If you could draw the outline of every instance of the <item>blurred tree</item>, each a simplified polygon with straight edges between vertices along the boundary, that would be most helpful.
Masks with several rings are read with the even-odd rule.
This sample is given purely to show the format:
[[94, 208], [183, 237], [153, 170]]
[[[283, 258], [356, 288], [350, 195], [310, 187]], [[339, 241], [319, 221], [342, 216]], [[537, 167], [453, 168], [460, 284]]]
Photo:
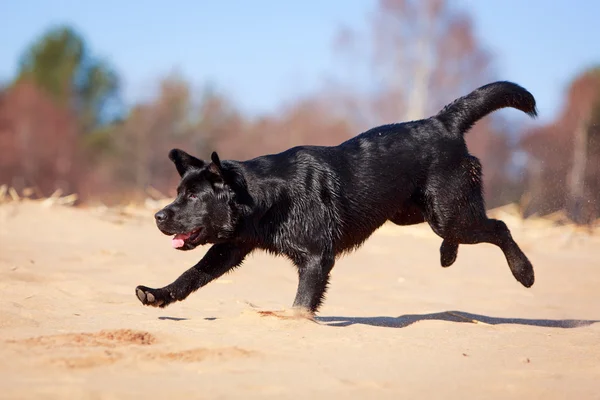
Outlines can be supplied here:
[[143, 194], [148, 186], [153, 185], [160, 189], [165, 188], [167, 182], [172, 181], [169, 177], [174, 177], [167, 155], [168, 151], [178, 143], [186, 141], [192, 134], [193, 126], [190, 113], [192, 108], [190, 91], [187, 82], [176, 76], [170, 76], [160, 82], [159, 91], [156, 99], [144, 104], [137, 104], [130, 112], [128, 117], [115, 136], [118, 161], [118, 175], [122, 184], [139, 194]]
[[[83, 38], [70, 27], [57, 27], [47, 31], [24, 51], [20, 61], [17, 77], [6, 90], [0, 104], [0, 157], [3, 161], [0, 170], [0, 183], [9, 183], [19, 190], [27, 186], [35, 186], [39, 195], [47, 195], [56, 189], [61, 189], [65, 192], [78, 191], [78, 183], [86, 181], [86, 172], [94, 167], [95, 145], [100, 150], [110, 148], [110, 124], [120, 117], [119, 86], [116, 74], [108, 65], [92, 56]], [[81, 132], [89, 134], [81, 140]]]
[[48, 30], [26, 50], [21, 58], [17, 82], [25, 80], [33, 82], [52, 96], [57, 103], [74, 111], [78, 118], [82, 132], [88, 133], [104, 124], [111, 122], [121, 116], [119, 93], [119, 83], [117, 75], [108, 64], [92, 56], [84, 40], [76, 31], [69, 27], [59, 27]]
[[109, 145], [114, 150], [105, 154], [101, 162], [112, 166], [112, 172], [94, 168], [88, 172], [94, 178], [87, 181], [84, 195], [90, 197], [98, 192], [98, 187], [115, 186], [112, 191], [121, 191], [123, 197], [138, 198], [145, 196], [147, 189], [151, 186], [166, 194], [173, 194], [178, 178], [176, 171], [167, 156], [170, 149], [177, 146], [199, 157], [208, 158], [211, 151], [228, 138], [239, 141], [241, 133], [241, 118], [226, 98], [210, 88], [203, 90], [200, 99], [195, 100], [189, 82], [175, 73], [161, 80], [156, 97], [148, 102], [135, 105], [121, 125], [112, 132], [108, 132], [109, 140], [105, 142], [103, 136], [95, 138], [99, 146]]
[[579, 224], [588, 223], [600, 215], [600, 68], [592, 68], [575, 77], [567, 91], [563, 110], [553, 123], [531, 130], [522, 140], [522, 145], [528, 153], [530, 158], [528, 165], [529, 177], [525, 200], [527, 214], [535, 213], [543, 215], [560, 210], [565, 210], [571, 219]]
[[[350, 84], [338, 83], [338, 91], [355, 98], [344, 102], [350, 106], [346, 116], [361, 130], [380, 124], [421, 119], [437, 113], [444, 105], [482, 85], [493, 80], [492, 57], [477, 39], [470, 16], [456, 7], [456, 3], [448, 0], [379, 0], [375, 9], [369, 20], [365, 31], [346, 28], [340, 29], [335, 42], [335, 50], [345, 58], [348, 70], [352, 70]], [[511, 162], [514, 145], [504, 130], [505, 124], [501, 115], [495, 114], [477, 123], [465, 137], [471, 152], [480, 158], [484, 169], [484, 183], [488, 205], [493, 207], [515, 200], [514, 183], [508, 173]], [[357, 79], [363, 79], [369, 83], [363, 87], [356, 84]], [[359, 86], [359, 90], [354, 93], [346, 88]]]
[[459, 10], [446, 0], [379, 0], [375, 11], [368, 22], [367, 31], [363, 32], [348, 28], [341, 29], [335, 41], [335, 49], [348, 58], [352, 68], [360, 67], [372, 80], [366, 89], [370, 104], [367, 119], [370, 126], [380, 123], [420, 119], [438, 111], [441, 107], [455, 98], [470, 91], [480, 84], [487, 83], [491, 76], [491, 57], [476, 39], [469, 15]]
[[570, 218], [575, 222], [580, 224], [591, 222], [591, 218], [597, 217], [597, 213], [591, 208], [596, 208], [595, 204], [600, 198], [597, 194], [600, 193], [600, 186], [595, 188], [595, 196], [588, 191], [593, 184], [590, 180], [594, 176], [588, 176], [587, 171], [591, 161], [597, 158], [598, 154], [590, 154], [591, 140], [595, 136], [593, 128], [599, 124], [598, 115], [598, 108], [600, 104], [600, 69], [596, 68], [586, 72], [575, 80], [572, 89], [572, 97], [580, 97], [571, 101], [579, 102], [575, 117], [577, 121], [574, 126], [573, 139], [572, 163], [568, 177], [568, 186], [567, 209]]
[[67, 194], [76, 188], [77, 171], [74, 167], [77, 150], [77, 123], [72, 113], [56, 104], [48, 94], [33, 83], [23, 80], [3, 92], [0, 96], [0, 184], [9, 184], [19, 191], [27, 187], [36, 187], [38, 194], [48, 195], [58, 188]]
[[331, 112], [327, 102], [322, 99], [317, 95], [299, 99], [283, 107], [274, 116], [265, 116], [246, 124], [246, 132], [235, 147], [237, 156], [245, 158], [258, 156], [264, 154], [281, 152], [291, 147], [302, 145], [336, 145], [348, 139], [356, 134], [347, 120]]
[[222, 157], [227, 158], [246, 157], [249, 153], [249, 149], [246, 147], [248, 143], [248, 135], [245, 116], [242, 115], [232, 101], [213, 87], [209, 85], [203, 89], [199, 104], [196, 108], [197, 112], [197, 117], [196, 121], [198, 134], [191, 138], [192, 146], [198, 153], [199, 156], [208, 158], [213, 150], [217, 150], [223, 152]]

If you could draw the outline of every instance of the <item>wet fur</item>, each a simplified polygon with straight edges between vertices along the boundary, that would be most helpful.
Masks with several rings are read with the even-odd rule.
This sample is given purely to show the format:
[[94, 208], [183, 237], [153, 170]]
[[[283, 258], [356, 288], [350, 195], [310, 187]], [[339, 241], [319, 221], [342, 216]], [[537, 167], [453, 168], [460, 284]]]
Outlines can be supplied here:
[[277, 154], [267, 155], [246, 161], [221, 160], [215, 152], [209, 161], [200, 160], [176, 148], [168, 154], [182, 178], [175, 201], [156, 214], [158, 228], [165, 234], [185, 233], [202, 226], [198, 242], [186, 244], [181, 250], [189, 250], [206, 243], [213, 244], [204, 257], [172, 283], [160, 289], [138, 286], [135, 293], [143, 304], [162, 307], [185, 298], [191, 293], [239, 265], [250, 252], [259, 249], [288, 257], [298, 269], [299, 283], [293, 307], [315, 313], [323, 302], [332, 269], [338, 256], [358, 248], [378, 228], [387, 221], [400, 225], [411, 225], [426, 221], [443, 240], [440, 249], [440, 263], [445, 268], [455, 262], [460, 244], [493, 243], [502, 250], [514, 277], [527, 288], [534, 284], [533, 266], [512, 238], [509, 230], [502, 221], [487, 218], [482, 192], [481, 163], [469, 153], [463, 136], [477, 120], [500, 108], [512, 107], [536, 117], [535, 99], [528, 91], [511, 82], [495, 82], [480, 88], [448, 105], [435, 116], [423, 120], [380, 126], [367, 131], [337, 146], [298, 146]]

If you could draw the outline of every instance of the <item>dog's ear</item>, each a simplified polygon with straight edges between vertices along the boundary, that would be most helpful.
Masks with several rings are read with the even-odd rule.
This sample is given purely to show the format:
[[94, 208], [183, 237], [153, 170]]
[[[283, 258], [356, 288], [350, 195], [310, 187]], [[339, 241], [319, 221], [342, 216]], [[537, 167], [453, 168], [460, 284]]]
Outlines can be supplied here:
[[211, 174], [216, 181], [223, 181], [224, 179], [223, 168], [220, 159], [218, 155], [214, 150], [211, 155], [211, 162], [208, 166], [208, 170], [212, 173]]
[[243, 199], [249, 204], [253, 201], [252, 200], [247, 192], [246, 182], [244, 177], [240, 172], [239, 168], [234, 165], [236, 163], [228, 163], [222, 164], [220, 158], [216, 152], [211, 153], [211, 161], [206, 170], [209, 172], [208, 177], [214, 188], [219, 189], [223, 189], [228, 188], [236, 192], [238, 200]]
[[213, 151], [210, 157], [211, 162], [208, 166], [208, 171], [210, 172], [211, 178], [216, 184], [216, 182], [225, 183], [227, 175], [227, 172], [221, 163], [219, 156], [216, 151]]
[[222, 168], [220, 159], [217, 153], [218, 152], [213, 151], [211, 155], [211, 160], [214, 165], [220, 169]]
[[175, 165], [178, 172], [181, 177], [191, 168], [196, 168], [200, 169], [205, 166], [205, 162], [189, 154], [182, 150], [178, 149], [172, 149], [169, 153], [169, 158]]

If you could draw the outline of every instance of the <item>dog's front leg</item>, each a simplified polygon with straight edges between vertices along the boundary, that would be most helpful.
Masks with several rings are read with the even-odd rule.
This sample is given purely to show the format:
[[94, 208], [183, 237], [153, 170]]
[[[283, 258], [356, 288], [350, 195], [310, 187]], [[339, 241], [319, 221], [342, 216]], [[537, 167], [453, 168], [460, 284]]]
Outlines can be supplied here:
[[320, 256], [312, 255], [297, 263], [299, 271], [299, 283], [296, 296], [293, 304], [293, 308], [302, 311], [306, 311], [312, 314], [316, 312], [324, 299], [329, 279], [329, 274], [335, 263], [335, 258], [332, 256], [322, 255]]
[[195, 291], [221, 276], [232, 269], [241, 264], [247, 254], [251, 252], [252, 246], [227, 243], [213, 245], [204, 256], [196, 265], [185, 272], [177, 279], [172, 283], [160, 289], [154, 289], [139, 285], [136, 289], [136, 294], [138, 298], [144, 305], [148, 305], [156, 307], [164, 307], [173, 302], [183, 300]]

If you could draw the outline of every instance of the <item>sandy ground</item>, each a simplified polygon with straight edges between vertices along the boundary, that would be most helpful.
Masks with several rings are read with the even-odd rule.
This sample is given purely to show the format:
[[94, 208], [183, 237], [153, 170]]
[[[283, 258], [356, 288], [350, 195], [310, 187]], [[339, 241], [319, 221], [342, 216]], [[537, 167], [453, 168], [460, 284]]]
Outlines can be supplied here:
[[3, 204], [0, 210], [0, 398], [66, 398], [70, 399], [193, 398], [213, 399], [296, 398], [386, 399], [390, 398], [471, 399], [600, 399], [600, 237], [568, 236], [561, 229], [520, 226], [516, 221], [507, 221], [515, 238], [533, 261], [537, 279], [533, 289], [525, 289], [513, 279], [500, 251], [491, 245], [461, 246], [456, 264], [446, 270], [439, 266], [439, 239], [425, 226], [405, 228], [384, 226], [359, 251], [338, 261], [333, 273], [331, 290], [316, 322], [283, 320], [259, 315], [258, 310], [277, 310], [291, 305], [297, 282], [295, 271], [287, 260], [257, 253], [243, 267], [200, 290], [185, 301], [162, 309], [142, 307], [134, 294], [136, 284], [158, 287], [170, 283], [204, 254], [205, 248], [190, 252], [176, 252], [153, 225], [151, 210], [133, 215], [119, 215], [114, 212], [56, 206], [46, 208], [35, 202]]

